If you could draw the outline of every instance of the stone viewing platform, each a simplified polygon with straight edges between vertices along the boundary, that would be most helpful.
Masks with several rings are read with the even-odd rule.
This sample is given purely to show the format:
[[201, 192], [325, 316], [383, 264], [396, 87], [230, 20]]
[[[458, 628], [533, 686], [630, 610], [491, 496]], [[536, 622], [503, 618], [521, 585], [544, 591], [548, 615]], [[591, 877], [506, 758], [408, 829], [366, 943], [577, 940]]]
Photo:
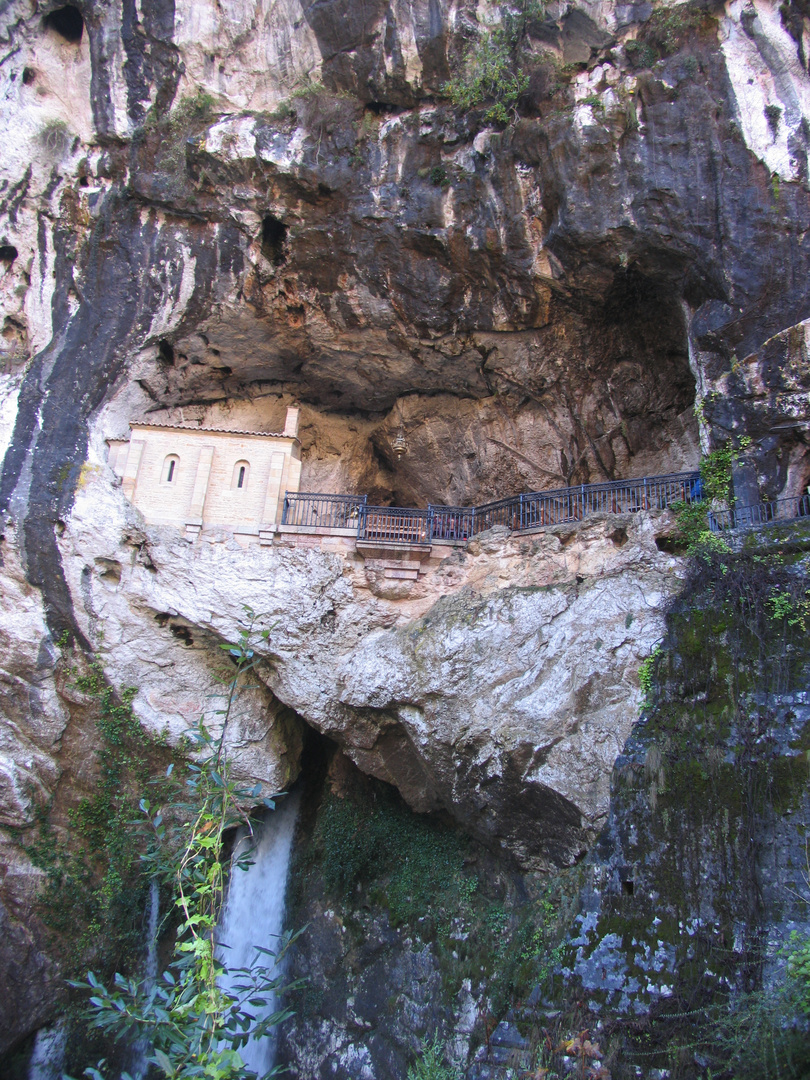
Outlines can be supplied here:
[[552, 526], [578, 522], [595, 514], [625, 514], [648, 510], [661, 510], [702, 499], [700, 475], [695, 471], [530, 492], [473, 507], [432, 505], [425, 509], [369, 505], [365, 495], [299, 492], [301, 462], [298, 428], [299, 409], [290, 407], [282, 432], [274, 433], [140, 422], [132, 424], [130, 441], [111, 441], [109, 462], [121, 479], [124, 493], [150, 525], [179, 527], [188, 540], [232, 537], [243, 547], [257, 542], [264, 546], [311, 547], [343, 554], [356, 553], [388, 577], [415, 581], [425, 560], [445, 558], [448, 547], [463, 547], [480, 534], [498, 526], [512, 533], [529, 533]]
[[[425, 560], [444, 558], [447, 547], [463, 547], [480, 534], [495, 527], [521, 534], [581, 521], [596, 514], [622, 515], [663, 510], [704, 499], [700, 472], [692, 471], [529, 492], [473, 507], [429, 504], [426, 508], [369, 505], [367, 495], [300, 492], [301, 458], [298, 436], [299, 408], [289, 407], [283, 430], [278, 433], [141, 422], [132, 424], [130, 441], [110, 441], [110, 464], [120, 476], [125, 495], [143, 514], [147, 524], [181, 528], [188, 540], [232, 536], [242, 547], [257, 542], [264, 546], [310, 547], [345, 554], [356, 553], [392, 578], [416, 579]], [[709, 528], [716, 533], [732, 533], [773, 524], [784, 524], [810, 515], [810, 494], [791, 499], [727, 509], [712, 507], [708, 512]]]
[[512, 532], [525, 532], [548, 526], [579, 521], [595, 513], [622, 514], [654, 509], [666, 509], [680, 502], [693, 502], [702, 499], [700, 473], [692, 471], [660, 476], [595, 484], [586, 484], [523, 494], [474, 507], [434, 505], [421, 509], [367, 505], [367, 496], [286, 492], [280, 528], [310, 532], [345, 533], [357, 537], [358, 543], [379, 543], [428, 546], [434, 543], [464, 544], [476, 535], [497, 525], [505, 526]]

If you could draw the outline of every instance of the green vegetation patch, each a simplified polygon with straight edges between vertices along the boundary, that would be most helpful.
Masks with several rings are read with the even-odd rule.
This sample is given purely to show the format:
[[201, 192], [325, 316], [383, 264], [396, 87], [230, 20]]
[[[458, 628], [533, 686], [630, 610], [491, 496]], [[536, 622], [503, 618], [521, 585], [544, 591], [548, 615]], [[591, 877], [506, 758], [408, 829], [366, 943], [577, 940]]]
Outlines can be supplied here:
[[685, 4], [672, 5], [665, 0], [653, 13], [649, 20], [642, 26], [638, 39], [625, 43], [625, 52], [632, 66], [638, 69], [648, 68], [658, 61], [675, 54], [696, 34], [710, 35], [716, 28], [716, 20], [698, 4]]
[[[46, 872], [46, 883], [37, 901], [37, 910], [44, 923], [57, 934], [69, 972], [75, 973], [90, 960], [105, 972], [117, 967], [127, 967], [142, 947], [140, 929], [146, 889], [139, 869], [143, 845], [138, 843], [133, 821], [138, 815], [138, 795], [171, 757], [166, 747], [143, 731], [131, 707], [136, 690], [126, 688], [119, 697], [106, 681], [99, 663], [76, 658], [69, 671], [73, 688], [86, 697], [90, 713], [95, 719], [95, 781], [92, 790], [66, 811], [69, 831], [55, 827], [52, 807], [44, 808], [33, 831], [18, 833], [18, 839], [34, 863]], [[67, 641], [62, 641], [63, 655], [69, 656]]]
[[488, 998], [493, 1015], [498, 1016], [549, 976], [560, 955], [559, 944], [577, 888], [573, 879], [543, 879], [538, 875], [522, 876], [519, 888], [493, 857], [441, 816], [414, 813], [391, 786], [357, 776], [357, 784], [341, 795], [327, 790], [322, 798], [309, 842], [303, 845], [292, 877], [297, 893], [295, 922], [307, 918], [301, 908], [307, 897], [318, 896], [342, 913], [344, 923], [360, 944], [364, 939], [367, 920], [383, 913], [402, 936], [431, 945], [447, 1001], [455, 995], [466, 978]]
[[530, 76], [524, 51], [528, 27], [532, 21], [544, 17], [545, 5], [537, 0], [517, 0], [501, 7], [501, 18], [499, 22], [481, 28], [478, 38], [466, 54], [461, 71], [444, 85], [443, 90], [455, 107], [465, 111], [485, 106], [484, 120], [507, 124], [517, 118], [519, 101], [528, 89]]
[[[802, 1000], [810, 1000], [807, 939], [799, 937], [785, 944], [781, 971], [769, 950], [774, 926], [810, 901], [803, 865], [782, 867], [786, 877], [780, 892], [764, 901], [762, 876], [772, 860], [768, 849], [776, 840], [788, 853], [798, 847], [803, 862], [801, 823], [790, 815], [808, 804], [810, 726], [798, 714], [795, 695], [808, 685], [810, 649], [806, 631], [810, 608], [806, 561], [773, 550], [720, 551], [702, 548], [668, 614], [666, 638], [640, 670], [646, 714], [628, 743], [614, 778], [611, 816], [628, 866], [613, 867], [621, 882], [605, 889], [593, 946], [616, 934], [618, 957], [642, 988], [650, 978], [650, 959], [658, 949], [670, 951], [665, 973], [651, 977], [670, 984], [666, 1001], [645, 1000], [651, 1011], [643, 1025], [615, 1018], [608, 1024], [622, 1068], [669, 1069], [674, 1077], [688, 1076], [698, 1054], [713, 1074], [741, 1080], [810, 1075]], [[727, 466], [704, 474], [710, 489], [724, 490], [731, 457], [725, 452]]]
[[446, 925], [475, 881], [464, 870], [464, 860], [468, 850], [467, 842], [459, 833], [434, 819], [414, 814], [394, 791], [381, 787], [376, 789], [371, 806], [363, 806], [352, 798], [327, 794], [313, 838], [313, 848], [319, 853], [326, 890], [347, 897], [360, 882], [373, 883], [376, 897], [388, 909], [392, 926], [412, 923], [429, 911], [431, 921], [437, 929]]

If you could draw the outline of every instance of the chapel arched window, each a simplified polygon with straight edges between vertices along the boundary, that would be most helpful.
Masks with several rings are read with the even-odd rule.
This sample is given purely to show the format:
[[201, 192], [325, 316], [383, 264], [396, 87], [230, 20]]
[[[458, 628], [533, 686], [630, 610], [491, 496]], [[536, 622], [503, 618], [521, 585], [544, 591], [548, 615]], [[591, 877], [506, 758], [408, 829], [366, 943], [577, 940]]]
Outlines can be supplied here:
[[234, 489], [241, 490], [246, 488], [248, 481], [250, 468], [249, 463], [245, 460], [236, 461], [233, 474], [232, 486]]

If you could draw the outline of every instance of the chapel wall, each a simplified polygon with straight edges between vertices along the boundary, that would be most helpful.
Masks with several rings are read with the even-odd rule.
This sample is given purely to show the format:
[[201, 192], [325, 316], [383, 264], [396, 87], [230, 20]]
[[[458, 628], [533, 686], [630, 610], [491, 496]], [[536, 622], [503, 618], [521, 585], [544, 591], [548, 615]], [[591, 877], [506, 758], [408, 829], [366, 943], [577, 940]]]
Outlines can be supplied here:
[[[199, 435], [191, 435], [175, 430], [141, 429], [134, 427], [130, 447], [130, 459], [138, 443], [144, 443], [135, 479], [132, 501], [149, 523], [184, 525], [189, 515], [202, 442]], [[169, 455], [177, 455], [178, 461], [172, 483], [167, 482], [163, 477], [164, 465]]]
[[298, 408], [289, 408], [283, 433], [277, 434], [233, 432], [144, 423], [132, 423], [130, 441], [109, 440], [109, 464], [121, 476], [124, 493], [141, 512], [148, 523], [185, 528], [190, 539], [202, 529], [224, 529], [239, 534], [269, 536], [280, 522], [285, 491], [298, 491], [301, 470], [300, 451], [297, 438]]

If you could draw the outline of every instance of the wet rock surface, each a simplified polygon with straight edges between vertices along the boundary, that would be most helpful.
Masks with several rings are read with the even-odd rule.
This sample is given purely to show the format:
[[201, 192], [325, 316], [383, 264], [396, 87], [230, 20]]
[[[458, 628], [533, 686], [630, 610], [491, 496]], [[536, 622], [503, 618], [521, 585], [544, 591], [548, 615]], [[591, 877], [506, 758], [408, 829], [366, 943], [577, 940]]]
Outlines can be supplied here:
[[[47, 808], [57, 785], [81, 787], [82, 755], [70, 750], [70, 690], [58, 681], [56, 644], [65, 632], [99, 655], [114, 686], [138, 685], [137, 713], [147, 727], [176, 736], [199, 712], [220, 642], [235, 635], [244, 602], [279, 621], [278, 642], [232, 741], [240, 770], [272, 787], [296, 776], [304, 722], [333, 738], [362, 769], [396, 786], [417, 810], [442, 809], [478, 837], [534, 867], [572, 863], [586, 850], [607, 814], [609, 773], [635, 718], [638, 664], [660, 634], [664, 599], [679, 584], [674, 562], [655, 548], [656, 522], [599, 522], [530, 539], [487, 538], [396, 597], [380, 595], [364, 568], [318, 553], [241, 550], [227, 539], [192, 549], [176, 535], [149, 533], [127, 507], [106, 462], [106, 444], [144, 416], [276, 430], [286, 404], [302, 405], [303, 487], [367, 492], [373, 502], [471, 504], [524, 490], [693, 468], [699, 450], [745, 434], [760, 494], [773, 498], [807, 487], [808, 139], [810, 88], [799, 4], [703, 4], [664, 24], [647, 3], [552, 4], [526, 31], [532, 78], [515, 122], [503, 129], [475, 109], [461, 114], [441, 94], [489, 13], [472, 5], [278, 4], [269, 11], [238, 3], [83, 4], [72, 28], [32, 1], [18, 0], [0, 11], [3, 161], [0, 167], [0, 404], [3, 664], [0, 775], [8, 941], [25, 938], [37, 987], [6, 1024], [2, 1045], [11, 1045], [41, 1022], [55, 979], [23, 915], [33, 874], [12, 840]], [[409, 451], [398, 461], [391, 442], [402, 428]], [[14, 972], [15, 948], [3, 946], [2, 963]]]

